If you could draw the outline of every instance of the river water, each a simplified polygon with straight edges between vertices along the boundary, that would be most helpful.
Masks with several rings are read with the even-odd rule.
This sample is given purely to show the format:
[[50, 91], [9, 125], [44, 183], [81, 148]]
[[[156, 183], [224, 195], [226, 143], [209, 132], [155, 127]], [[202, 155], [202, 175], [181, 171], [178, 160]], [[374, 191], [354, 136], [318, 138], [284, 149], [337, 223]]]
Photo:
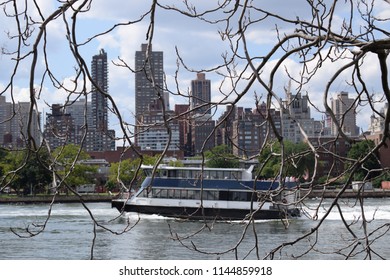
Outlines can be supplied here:
[[[309, 214], [296, 219], [290, 220], [288, 226], [280, 221], [258, 221], [254, 224], [216, 222], [206, 224], [199, 221], [180, 221], [157, 216], [137, 215], [128, 213], [118, 217], [117, 210], [111, 208], [109, 203], [91, 203], [87, 205], [93, 215], [102, 227], [97, 227], [94, 236], [94, 226], [89, 213], [82, 205], [75, 203], [53, 205], [50, 217], [43, 232], [33, 237], [27, 238], [27, 230], [33, 233], [43, 225], [48, 215], [49, 208], [48, 204], [26, 205], [0, 205], [0, 259], [4, 260], [53, 259], [58, 260], [111, 259], [167, 260], [179, 259], [183, 260], [200, 259], [250, 259], [263, 258], [273, 249], [282, 244], [287, 244], [272, 257], [275, 259], [291, 259], [295, 258], [328, 260], [333, 259], [344, 259], [346, 254], [355, 252], [354, 259], [363, 259], [368, 257], [364, 250], [366, 240], [362, 239], [353, 251], [357, 239], [364, 237], [364, 226], [362, 228], [360, 207], [355, 205], [353, 200], [345, 201], [342, 208], [346, 222], [351, 225], [353, 234], [346, 229], [340, 216], [337, 211], [332, 211], [321, 226], [319, 231], [293, 245], [286, 245], [308, 232], [320, 222], [307, 216], [315, 214], [314, 208], [318, 206], [320, 200], [309, 200], [303, 209]], [[390, 259], [389, 229], [390, 225], [390, 199], [366, 199], [364, 203], [364, 214], [370, 222], [366, 227], [372, 251], [371, 257], [375, 259], [383, 258]], [[325, 200], [319, 209], [319, 218], [324, 215], [332, 200]], [[123, 234], [118, 234], [129, 224], [135, 227]], [[236, 246], [237, 250], [231, 250]]]

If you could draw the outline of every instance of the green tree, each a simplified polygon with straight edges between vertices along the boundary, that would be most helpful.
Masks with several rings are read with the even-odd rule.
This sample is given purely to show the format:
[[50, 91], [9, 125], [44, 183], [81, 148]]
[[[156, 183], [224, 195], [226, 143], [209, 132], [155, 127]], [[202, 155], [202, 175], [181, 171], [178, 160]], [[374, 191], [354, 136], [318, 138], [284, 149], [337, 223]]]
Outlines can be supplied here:
[[108, 180], [109, 182], [114, 184], [115, 185], [117, 184], [119, 179], [124, 185], [129, 185], [133, 179], [134, 178], [134, 174], [137, 167], [137, 163], [133, 162], [129, 159], [125, 159], [127, 160], [123, 160], [120, 162], [113, 163], [110, 165], [109, 172], [109, 176]]
[[352, 145], [347, 155], [349, 160], [346, 164], [346, 169], [350, 168], [357, 163], [361, 167], [357, 169], [354, 174], [354, 180], [371, 179], [381, 174], [372, 170], [374, 170], [382, 168], [378, 159], [377, 153], [373, 153], [367, 157], [367, 159], [361, 162], [375, 147], [375, 143], [371, 140], [365, 140], [356, 143]]
[[144, 175], [141, 169], [136, 175], [136, 171], [137, 171], [141, 163], [145, 165], [154, 165], [157, 161], [160, 155], [152, 156], [144, 155], [142, 161], [138, 158], [134, 160], [126, 159], [116, 163], [112, 163], [109, 169], [109, 176], [108, 181], [106, 186], [111, 190], [118, 186], [120, 187], [122, 183], [126, 187], [133, 188], [137, 186], [141, 183], [144, 178]]
[[75, 186], [92, 183], [94, 182], [94, 176], [97, 171], [96, 167], [83, 164], [83, 161], [90, 159], [89, 154], [82, 150], [80, 146], [73, 144], [68, 144], [68, 145], [59, 147], [53, 151], [53, 156], [55, 159], [57, 164], [56, 168], [58, 173], [68, 186]]
[[226, 145], [221, 145], [215, 147], [209, 151], [205, 151], [206, 163], [207, 168], [208, 167], [219, 168], [235, 168], [239, 167], [239, 162], [238, 158], [233, 155], [230, 148]]
[[4, 165], [3, 167], [4, 163], [3, 162], [9, 152], [5, 150], [1, 149], [0, 150], [0, 176], [3, 176], [4, 174]]
[[[260, 176], [267, 178], [274, 178], [280, 174], [285, 177], [288, 176], [292, 176], [298, 178], [302, 178], [313, 172], [314, 166], [314, 156], [306, 143], [302, 142], [298, 143], [294, 143], [290, 141], [283, 141], [283, 150], [280, 142], [270, 142], [262, 151], [259, 157], [260, 166], [259, 167]], [[283, 152], [283, 158], [281, 157]]]
[[45, 188], [52, 180], [52, 173], [49, 169], [51, 161], [49, 152], [44, 147], [35, 152], [26, 150], [22, 151], [16, 151], [8, 152], [1, 161], [1, 169], [3, 173], [3, 185], [7, 185], [13, 189], [19, 194], [26, 194], [43, 192]]

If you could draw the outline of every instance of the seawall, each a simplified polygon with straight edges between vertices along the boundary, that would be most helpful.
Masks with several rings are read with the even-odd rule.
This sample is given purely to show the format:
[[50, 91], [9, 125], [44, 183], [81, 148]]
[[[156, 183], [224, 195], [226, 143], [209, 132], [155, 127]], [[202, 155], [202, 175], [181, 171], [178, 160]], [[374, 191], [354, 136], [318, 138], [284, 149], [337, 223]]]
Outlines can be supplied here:
[[[56, 203], [74, 203], [82, 201], [87, 202], [111, 202], [112, 197], [111, 195], [93, 194], [84, 194], [80, 197], [73, 195], [57, 195], [54, 200], [55, 204]], [[44, 196], [0, 196], [0, 203], [12, 204], [13, 203], [51, 203], [53, 200], [53, 195], [46, 195]]]
[[[390, 197], [390, 189], [378, 189], [364, 190], [360, 192], [351, 189], [347, 189], [339, 196], [342, 198], [357, 198], [359, 194], [361, 197], [370, 198], [383, 198]], [[340, 189], [317, 190], [313, 190], [301, 189], [301, 197], [307, 196], [305, 197], [310, 198], [334, 198], [339, 195]]]

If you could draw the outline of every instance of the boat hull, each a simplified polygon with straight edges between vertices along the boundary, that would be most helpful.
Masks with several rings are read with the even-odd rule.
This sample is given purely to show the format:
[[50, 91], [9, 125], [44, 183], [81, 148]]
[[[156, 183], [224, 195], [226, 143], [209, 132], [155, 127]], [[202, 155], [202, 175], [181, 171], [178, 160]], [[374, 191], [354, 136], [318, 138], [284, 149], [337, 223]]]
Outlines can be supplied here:
[[193, 220], [247, 220], [251, 219], [260, 220], [279, 219], [291, 216], [299, 216], [300, 214], [298, 209], [261, 209], [257, 210], [239, 209], [207, 208], [201, 207], [155, 206], [149, 205], [134, 205], [126, 203], [122, 201], [112, 201], [112, 207], [116, 208], [121, 212], [134, 212], [144, 214], [151, 214], [175, 218]]

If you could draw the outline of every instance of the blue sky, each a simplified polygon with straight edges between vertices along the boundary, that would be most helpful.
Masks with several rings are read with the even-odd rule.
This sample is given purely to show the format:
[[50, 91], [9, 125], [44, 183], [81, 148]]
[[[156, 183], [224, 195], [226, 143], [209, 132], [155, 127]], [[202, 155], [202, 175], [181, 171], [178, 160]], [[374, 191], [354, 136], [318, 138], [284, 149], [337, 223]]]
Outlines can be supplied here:
[[[197, 70], [213, 68], [223, 62], [222, 54], [232, 55], [228, 42], [222, 40], [218, 32], [224, 28], [224, 24], [207, 24], [198, 20], [186, 17], [178, 13], [158, 8], [156, 15], [156, 28], [153, 41], [153, 50], [164, 51], [164, 67], [169, 88], [173, 91], [188, 94], [191, 79], [195, 78], [196, 74], [187, 71], [180, 65], [179, 84], [176, 88], [174, 77], [177, 68], [176, 48], [189, 68]], [[93, 0], [90, 11], [80, 15], [77, 24], [78, 43], [83, 42], [95, 34], [106, 31], [115, 24], [138, 20], [149, 8], [151, 1]], [[141, 44], [146, 42], [149, 17], [133, 25], [118, 27], [109, 34], [97, 37], [79, 48], [88, 66], [94, 54], [104, 47], [110, 61], [119, 62], [119, 58], [124, 60], [133, 68], [135, 51], [140, 50]], [[65, 27], [62, 18], [58, 18], [48, 26], [47, 51], [50, 67], [57, 78], [65, 84], [70, 86], [74, 78], [76, 62], [71, 57], [65, 35]], [[110, 92], [127, 122], [132, 122], [134, 110], [134, 74], [122, 67], [116, 67], [110, 62], [109, 70]], [[253, 56], [264, 56], [275, 43], [276, 37], [275, 21], [267, 20], [248, 30], [247, 36], [249, 51]], [[292, 18], [307, 18], [310, 14], [306, 0], [295, 1], [275, 0], [254, 2], [265, 9]], [[303, 89], [309, 93], [313, 102], [322, 109], [322, 95], [329, 77], [341, 62], [326, 62], [319, 70], [316, 77]], [[283, 98], [288, 79], [284, 69], [288, 69], [289, 73], [295, 77], [299, 77], [301, 69], [299, 58], [287, 59], [276, 76], [274, 90]], [[24, 101], [28, 100], [28, 79], [31, 60], [26, 60], [21, 65], [14, 84], [14, 99]], [[44, 86], [39, 101], [41, 112], [50, 110], [45, 104], [64, 103], [66, 94], [54, 88], [48, 81]], [[374, 92], [379, 91], [378, 64], [374, 56], [369, 56], [365, 60], [364, 76], [370, 81], [369, 88]], [[215, 72], [205, 74], [213, 83], [212, 97], [215, 102], [225, 97], [220, 91], [229, 92], [231, 85], [225, 82], [221, 87], [222, 77]], [[4, 88], [15, 63], [5, 55], [1, 55], [0, 60], [1, 69], [0, 80], [0, 89]], [[263, 95], [265, 90], [255, 85], [240, 102], [240, 106], [254, 108], [254, 94]], [[53, 0], [38, 0], [44, 17], [50, 14], [61, 5]], [[390, 18], [389, 4], [378, 0], [375, 4], [374, 14], [382, 18]], [[330, 90], [334, 93], [351, 90], [345, 81], [350, 78], [344, 75], [344, 79], [338, 80]], [[0, 21], [3, 31], [14, 31], [13, 22], [1, 13]], [[1, 32], [0, 37], [1, 47], [11, 51], [16, 46], [6, 38], [5, 32]], [[358, 115], [359, 125], [367, 127], [370, 113], [363, 108]], [[191, 1], [196, 4], [198, 11], [211, 6], [215, 6], [216, 1]], [[171, 108], [176, 103], [188, 103], [186, 99], [172, 94], [170, 100]], [[294, 31], [278, 21], [278, 29], [281, 34]], [[44, 65], [43, 55], [39, 55], [37, 74], [42, 73]], [[341, 3], [338, 7], [339, 14], [335, 21], [341, 24], [344, 11]], [[178, 6], [182, 5], [182, 1], [166, 0], [161, 3], [170, 3]], [[37, 10], [31, 10], [31, 17], [39, 21]], [[377, 23], [383, 28], [389, 30], [388, 23]], [[118, 122], [112, 117], [110, 125], [116, 127]], [[244, 80], [238, 84], [238, 90], [246, 85]], [[275, 65], [276, 57], [270, 62], [270, 67]], [[237, 70], [241, 70], [242, 66], [238, 60]], [[30, 46], [24, 48], [25, 53], [30, 50]], [[224, 110], [222, 106], [218, 108], [219, 113]], [[207, 19], [215, 19], [215, 16], [211, 17], [207, 15]], [[235, 29], [236, 18], [232, 22]], [[40, 84], [38, 78], [35, 83]], [[312, 116], [319, 118], [318, 114]], [[324, 49], [324, 54], [329, 50]], [[221, 69], [222, 73], [227, 69]]]

